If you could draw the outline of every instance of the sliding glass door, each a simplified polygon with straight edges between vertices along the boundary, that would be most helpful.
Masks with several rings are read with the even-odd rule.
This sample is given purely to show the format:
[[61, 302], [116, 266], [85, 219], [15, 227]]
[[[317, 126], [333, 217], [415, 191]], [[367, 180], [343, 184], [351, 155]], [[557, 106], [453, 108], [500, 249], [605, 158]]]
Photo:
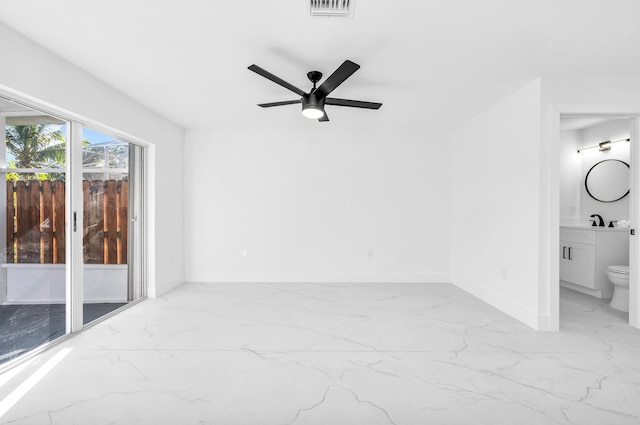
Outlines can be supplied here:
[[3, 170], [0, 185], [1, 198], [4, 204], [0, 211], [4, 215], [0, 229], [0, 238], [5, 244], [4, 254], [0, 266], [0, 364], [8, 361], [41, 345], [65, 334], [66, 296], [66, 261], [67, 245], [65, 228], [66, 212], [66, 142], [68, 138], [69, 122], [37, 111], [19, 104], [0, 99], [0, 117], [6, 141], [0, 148], [0, 166]]
[[136, 176], [140, 175], [139, 147], [135, 145], [87, 127], [82, 128], [82, 197], [83, 231], [82, 247], [83, 253], [83, 324], [88, 323], [142, 296], [141, 279], [139, 263], [140, 259], [135, 255], [138, 239], [140, 239], [140, 227], [137, 219], [140, 202], [141, 191], [137, 186], [142, 182]]
[[71, 120], [66, 120], [0, 97], [0, 123], [4, 129], [5, 141], [0, 148], [0, 197], [3, 201], [0, 236], [6, 245], [0, 263], [0, 365], [66, 334], [80, 330], [86, 325], [145, 295], [143, 237], [143, 164], [144, 150], [139, 146]]

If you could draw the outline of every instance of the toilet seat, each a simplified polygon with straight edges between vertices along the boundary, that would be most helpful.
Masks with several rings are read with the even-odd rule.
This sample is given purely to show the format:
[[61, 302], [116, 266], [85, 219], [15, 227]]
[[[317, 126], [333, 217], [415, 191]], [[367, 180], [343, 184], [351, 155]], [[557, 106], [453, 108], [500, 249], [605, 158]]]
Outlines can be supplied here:
[[615, 265], [613, 266], [609, 266], [607, 269], [608, 272], [621, 275], [625, 275], [628, 276], [629, 274], [629, 266], [621, 266]]

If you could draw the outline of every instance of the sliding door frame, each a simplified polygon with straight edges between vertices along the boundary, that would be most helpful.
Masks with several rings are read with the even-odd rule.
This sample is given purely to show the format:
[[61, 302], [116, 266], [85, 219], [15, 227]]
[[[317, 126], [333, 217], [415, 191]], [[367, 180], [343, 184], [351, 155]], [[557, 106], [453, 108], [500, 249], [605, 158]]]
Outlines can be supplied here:
[[66, 219], [66, 235], [68, 243], [66, 245], [66, 267], [67, 313], [66, 317], [67, 325], [67, 333], [75, 333], [83, 328], [83, 237], [82, 178], [82, 124], [76, 121], [70, 121], [70, 140], [66, 143], [67, 153], [67, 176], [72, 177], [66, 179], [67, 188], [66, 195], [66, 204], [70, 207], [65, 211]]
[[130, 266], [128, 270], [128, 302], [147, 297], [147, 283], [146, 238], [146, 228], [145, 211], [146, 201], [145, 196], [146, 190], [145, 181], [145, 154], [147, 150], [142, 146], [130, 143], [129, 158], [129, 226], [134, 229], [127, 241], [127, 262]]

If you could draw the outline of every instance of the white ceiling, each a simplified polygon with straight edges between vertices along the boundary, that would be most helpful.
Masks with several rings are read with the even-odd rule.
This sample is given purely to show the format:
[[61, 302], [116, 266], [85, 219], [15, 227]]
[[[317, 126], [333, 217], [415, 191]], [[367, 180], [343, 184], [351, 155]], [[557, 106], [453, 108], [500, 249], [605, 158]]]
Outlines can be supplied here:
[[[102, 2], [81, 0], [0, 0], [0, 21], [37, 42], [184, 128], [229, 127], [252, 128], [314, 128], [320, 126], [338, 128], [449, 127], [495, 102], [537, 76], [640, 76], [640, 0], [357, 0], [354, 20], [306, 18], [304, 0], [252, 0], [236, 1], [192, 0], [111, 0]], [[298, 104], [262, 110], [255, 103], [295, 99], [296, 95], [246, 69], [253, 62], [306, 91], [311, 87], [305, 73], [316, 68], [327, 76], [347, 58], [361, 65], [361, 69], [331, 95], [337, 97], [385, 103], [379, 111], [327, 106], [331, 122], [319, 123], [302, 118]]]

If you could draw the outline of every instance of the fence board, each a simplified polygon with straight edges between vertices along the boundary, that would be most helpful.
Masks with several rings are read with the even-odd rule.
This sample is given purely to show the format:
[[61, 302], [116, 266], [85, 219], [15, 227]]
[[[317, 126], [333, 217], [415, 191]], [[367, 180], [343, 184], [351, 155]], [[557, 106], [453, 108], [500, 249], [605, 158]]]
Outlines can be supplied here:
[[83, 181], [84, 195], [83, 200], [84, 222], [84, 232], [83, 245], [85, 249], [84, 259], [86, 264], [105, 264], [104, 249], [104, 185], [103, 181]]
[[29, 207], [30, 215], [27, 234], [28, 236], [28, 242], [29, 246], [28, 253], [29, 262], [41, 262], [40, 227], [40, 187], [37, 181], [29, 183]]
[[53, 203], [52, 182], [48, 180], [40, 181], [40, 210], [39, 225], [41, 236], [40, 240], [41, 262], [44, 263], [53, 263], [53, 228], [52, 224], [53, 218]]
[[128, 204], [129, 198], [128, 185], [128, 181], [118, 181], [118, 191], [119, 195], [117, 199], [118, 201], [117, 209], [119, 213], [118, 216], [118, 230], [119, 234], [118, 243], [118, 264], [127, 264], [128, 240], [128, 224], [129, 220], [128, 213]]
[[60, 264], [65, 263], [66, 247], [65, 243], [66, 239], [65, 228], [65, 181], [55, 181], [53, 184], [53, 237], [53, 254], [54, 262]]
[[15, 212], [14, 185], [12, 181], [6, 181], [6, 206], [7, 210], [6, 219], [6, 234], [7, 238], [6, 243], [6, 260], [9, 264], [15, 262], [15, 253], [14, 249], [15, 237]]
[[[29, 181], [7, 182], [6, 207], [7, 211], [6, 226], [7, 231], [6, 246], [8, 263], [56, 263], [61, 264], [65, 262], [65, 185], [64, 181]], [[127, 264], [128, 202], [128, 181], [108, 181], [83, 181], [83, 212], [84, 216], [83, 241], [84, 264]]]
[[25, 182], [18, 182], [17, 189], [18, 187], [16, 202], [16, 241], [17, 263], [35, 263], [39, 262], [39, 232], [37, 220], [33, 218], [38, 215], [39, 207], [36, 203], [39, 197], [33, 195], [39, 195], [39, 190], [31, 190], [37, 185], [29, 185]]
[[105, 183], [105, 198], [104, 202], [105, 206], [104, 210], [105, 216], [104, 221], [105, 219], [105, 264], [117, 264], [117, 211], [117, 197], [118, 195], [116, 181], [110, 180]]

